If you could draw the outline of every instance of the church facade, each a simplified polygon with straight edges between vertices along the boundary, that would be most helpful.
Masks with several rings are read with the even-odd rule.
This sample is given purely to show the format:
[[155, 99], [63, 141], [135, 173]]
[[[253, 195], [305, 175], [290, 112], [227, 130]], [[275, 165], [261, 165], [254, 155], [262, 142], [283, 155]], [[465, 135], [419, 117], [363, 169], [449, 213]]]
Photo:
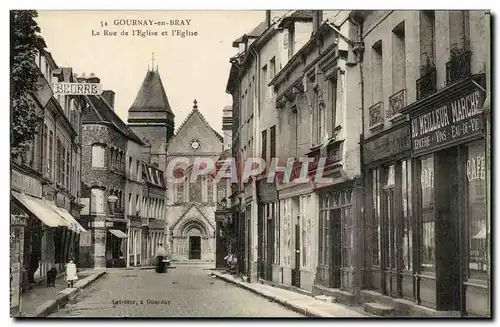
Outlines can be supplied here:
[[170, 247], [173, 260], [194, 260], [213, 261], [215, 257], [215, 219], [214, 215], [217, 201], [224, 197], [226, 188], [225, 183], [216, 183], [214, 174], [199, 176], [195, 181], [191, 176], [194, 161], [197, 157], [199, 162], [205, 159], [215, 162], [219, 159], [223, 150], [224, 138], [210, 126], [200, 111], [195, 100], [192, 110], [168, 144], [167, 153], [167, 165], [173, 160], [180, 158], [187, 158], [188, 162], [172, 164], [175, 180], [171, 179], [167, 183], [167, 205]]

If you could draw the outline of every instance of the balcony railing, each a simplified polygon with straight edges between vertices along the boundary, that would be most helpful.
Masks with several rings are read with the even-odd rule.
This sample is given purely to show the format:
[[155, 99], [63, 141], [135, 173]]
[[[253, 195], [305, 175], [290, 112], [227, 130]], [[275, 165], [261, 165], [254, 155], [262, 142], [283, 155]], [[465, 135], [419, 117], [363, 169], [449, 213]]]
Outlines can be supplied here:
[[403, 89], [390, 96], [389, 99], [389, 107], [387, 113], [387, 117], [390, 118], [394, 116], [400, 112], [400, 110], [406, 106], [406, 98], [405, 89]]
[[369, 109], [369, 127], [371, 128], [375, 126], [383, 123], [383, 103], [382, 101], [372, 105]]
[[436, 69], [434, 68], [430, 68], [427, 72], [418, 79], [416, 80], [417, 100], [417, 101], [427, 97], [433, 94], [437, 91], [436, 82]]
[[456, 51], [451, 50], [450, 60], [446, 64], [446, 81], [447, 85], [448, 85], [466, 78], [471, 75], [471, 52], [468, 50], [462, 50]]

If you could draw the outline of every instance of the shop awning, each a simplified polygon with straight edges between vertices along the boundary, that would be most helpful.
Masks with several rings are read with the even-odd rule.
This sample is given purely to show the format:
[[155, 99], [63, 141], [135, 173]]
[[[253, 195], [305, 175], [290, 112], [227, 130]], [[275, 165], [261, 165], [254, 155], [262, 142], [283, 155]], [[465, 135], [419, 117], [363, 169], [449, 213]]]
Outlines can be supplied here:
[[68, 222], [67, 227], [74, 232], [78, 234], [80, 234], [87, 231], [78, 223], [78, 222], [66, 209], [58, 207], [58, 206], [52, 203], [48, 202], [47, 202], [50, 207], [56, 212], [64, 219]]
[[476, 235], [471, 238], [476, 239], [486, 239], [486, 227], [483, 227], [480, 231], [480, 232], [476, 234]]
[[67, 223], [63, 220], [61, 216], [54, 211], [44, 200], [40, 199], [21, 193], [15, 191], [11, 191], [12, 196], [17, 200], [28, 210], [45, 224], [49, 227], [67, 226]]
[[126, 238], [128, 237], [127, 234], [126, 234], [120, 230], [118, 230], [110, 229], [109, 232], [115, 236], [119, 238]]

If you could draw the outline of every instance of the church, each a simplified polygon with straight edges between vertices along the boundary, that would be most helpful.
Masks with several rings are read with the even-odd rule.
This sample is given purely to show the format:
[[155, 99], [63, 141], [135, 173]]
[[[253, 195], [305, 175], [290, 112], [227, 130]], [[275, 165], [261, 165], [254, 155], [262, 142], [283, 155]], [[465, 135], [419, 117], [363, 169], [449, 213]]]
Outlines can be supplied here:
[[230, 192], [227, 181], [215, 182], [215, 173], [200, 177], [194, 182], [190, 181], [193, 159], [198, 158], [208, 158], [216, 162], [223, 156], [230, 155], [231, 134], [231, 107], [225, 107], [223, 111], [223, 137], [211, 127], [203, 115], [196, 100], [194, 100], [192, 110], [174, 133], [174, 112], [169, 103], [158, 69], [148, 71], [141, 87], [133, 104], [129, 110], [128, 125], [150, 148], [149, 162], [165, 172], [169, 162], [179, 157], [188, 158], [191, 163], [176, 167], [175, 173], [178, 180], [182, 178], [183, 182], [168, 181], [166, 195], [166, 226], [168, 245], [172, 260], [176, 261], [189, 260], [215, 261], [215, 217], [216, 203], [227, 196]]

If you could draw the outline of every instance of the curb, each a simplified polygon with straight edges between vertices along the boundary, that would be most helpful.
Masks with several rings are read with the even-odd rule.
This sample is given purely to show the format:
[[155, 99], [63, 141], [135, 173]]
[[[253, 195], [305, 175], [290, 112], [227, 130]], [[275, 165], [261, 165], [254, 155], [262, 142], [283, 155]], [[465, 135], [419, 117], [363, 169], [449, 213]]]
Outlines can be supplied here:
[[250, 286], [245, 283], [236, 281], [216, 273], [212, 273], [212, 275], [231, 284], [236, 285], [258, 295], [270, 300], [296, 312], [304, 315], [310, 317], [335, 317], [331, 315], [318, 310], [311, 309], [298, 305], [280, 297], [270, 294], [265, 292], [259, 291]]
[[95, 274], [90, 275], [83, 279], [78, 281], [75, 285], [75, 288], [67, 288], [59, 292], [55, 300], [50, 300], [37, 307], [35, 313], [32, 317], [46, 317], [53, 313], [57, 312], [61, 308], [65, 306], [79, 291], [85, 288], [99, 278], [105, 275], [106, 273], [104, 270]]

